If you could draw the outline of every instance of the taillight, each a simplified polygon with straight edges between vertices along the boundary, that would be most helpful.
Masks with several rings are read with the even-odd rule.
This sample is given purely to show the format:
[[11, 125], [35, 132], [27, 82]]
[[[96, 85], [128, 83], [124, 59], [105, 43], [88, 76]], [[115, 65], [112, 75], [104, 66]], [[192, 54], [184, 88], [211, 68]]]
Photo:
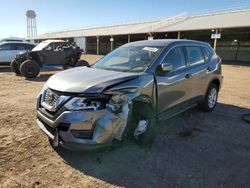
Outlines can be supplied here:
[[222, 59], [218, 56], [217, 55], [218, 59], [218, 64], [221, 64], [222, 63]]

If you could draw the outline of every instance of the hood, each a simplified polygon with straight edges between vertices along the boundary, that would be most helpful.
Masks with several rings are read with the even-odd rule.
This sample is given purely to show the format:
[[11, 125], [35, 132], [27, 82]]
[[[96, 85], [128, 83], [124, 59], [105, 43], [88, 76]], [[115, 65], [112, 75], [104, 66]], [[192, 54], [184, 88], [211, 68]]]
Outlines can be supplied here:
[[100, 93], [108, 87], [123, 82], [133, 79], [134, 79], [138, 77], [138, 73], [128, 73], [112, 71], [105, 70], [93, 68], [83, 67], [75, 67], [77, 68], [72, 68], [61, 72], [54, 75], [47, 81], [47, 87], [51, 88], [51, 89], [63, 92], [80, 93]]

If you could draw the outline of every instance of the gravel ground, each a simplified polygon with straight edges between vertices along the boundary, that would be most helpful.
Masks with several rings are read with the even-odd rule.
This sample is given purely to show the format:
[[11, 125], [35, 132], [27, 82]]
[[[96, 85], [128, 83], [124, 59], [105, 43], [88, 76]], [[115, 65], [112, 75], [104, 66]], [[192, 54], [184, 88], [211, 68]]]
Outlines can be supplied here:
[[[118, 186], [131, 187], [227, 187], [250, 187], [250, 125], [241, 120], [241, 115], [250, 111], [250, 67], [223, 65], [224, 84], [219, 96], [219, 103], [214, 112], [210, 113], [202, 113], [195, 109], [163, 122], [159, 122], [158, 135], [152, 148], [148, 149], [139, 147], [131, 141], [127, 140], [119, 147], [96, 152], [70, 152], [60, 148], [55, 149], [51, 147], [46, 136], [36, 127], [35, 112], [36, 97], [46, 80], [57, 71], [43, 71], [38, 78], [30, 80], [15, 76], [7, 67], [0, 67], [0, 187], [114, 187]], [[102, 56], [84, 55], [83, 58], [92, 63]]]

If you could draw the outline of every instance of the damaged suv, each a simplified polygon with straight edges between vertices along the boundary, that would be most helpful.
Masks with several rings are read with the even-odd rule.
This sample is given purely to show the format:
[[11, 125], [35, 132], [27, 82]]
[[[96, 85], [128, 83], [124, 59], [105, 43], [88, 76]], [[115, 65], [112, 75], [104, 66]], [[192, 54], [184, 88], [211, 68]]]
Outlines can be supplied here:
[[149, 146], [153, 143], [157, 131], [156, 121], [169, 118], [186, 110], [197, 105], [201, 106], [202, 109], [208, 112], [212, 111], [216, 105], [219, 90], [222, 84], [221, 65], [221, 59], [218, 57], [209, 44], [203, 42], [187, 40], [154, 40], [150, 41], [139, 41], [126, 44], [118, 48], [102, 58], [96, 64], [91, 67], [83, 67], [73, 68], [56, 74], [49, 79], [40, 93], [37, 102], [37, 121], [39, 128], [45, 132], [53, 142], [54, 146], [62, 146], [69, 149], [88, 149], [97, 148], [110, 145], [116, 140], [122, 141], [127, 135], [132, 136], [138, 144]]

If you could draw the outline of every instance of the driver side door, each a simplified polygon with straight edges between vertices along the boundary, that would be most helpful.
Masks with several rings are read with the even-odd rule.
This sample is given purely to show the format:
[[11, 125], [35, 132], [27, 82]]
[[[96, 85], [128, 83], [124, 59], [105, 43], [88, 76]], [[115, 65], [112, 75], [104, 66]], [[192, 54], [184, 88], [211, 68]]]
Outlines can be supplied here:
[[157, 108], [158, 114], [160, 119], [173, 115], [178, 112], [180, 108], [185, 107], [181, 105], [186, 103], [185, 102], [192, 98], [192, 80], [189, 74], [188, 66], [185, 58], [184, 51], [183, 47], [175, 47], [169, 50], [166, 55], [163, 59], [161, 63], [167, 63], [172, 65], [172, 70], [169, 72], [164, 72], [161, 74], [156, 74], [156, 78], [158, 95]]

